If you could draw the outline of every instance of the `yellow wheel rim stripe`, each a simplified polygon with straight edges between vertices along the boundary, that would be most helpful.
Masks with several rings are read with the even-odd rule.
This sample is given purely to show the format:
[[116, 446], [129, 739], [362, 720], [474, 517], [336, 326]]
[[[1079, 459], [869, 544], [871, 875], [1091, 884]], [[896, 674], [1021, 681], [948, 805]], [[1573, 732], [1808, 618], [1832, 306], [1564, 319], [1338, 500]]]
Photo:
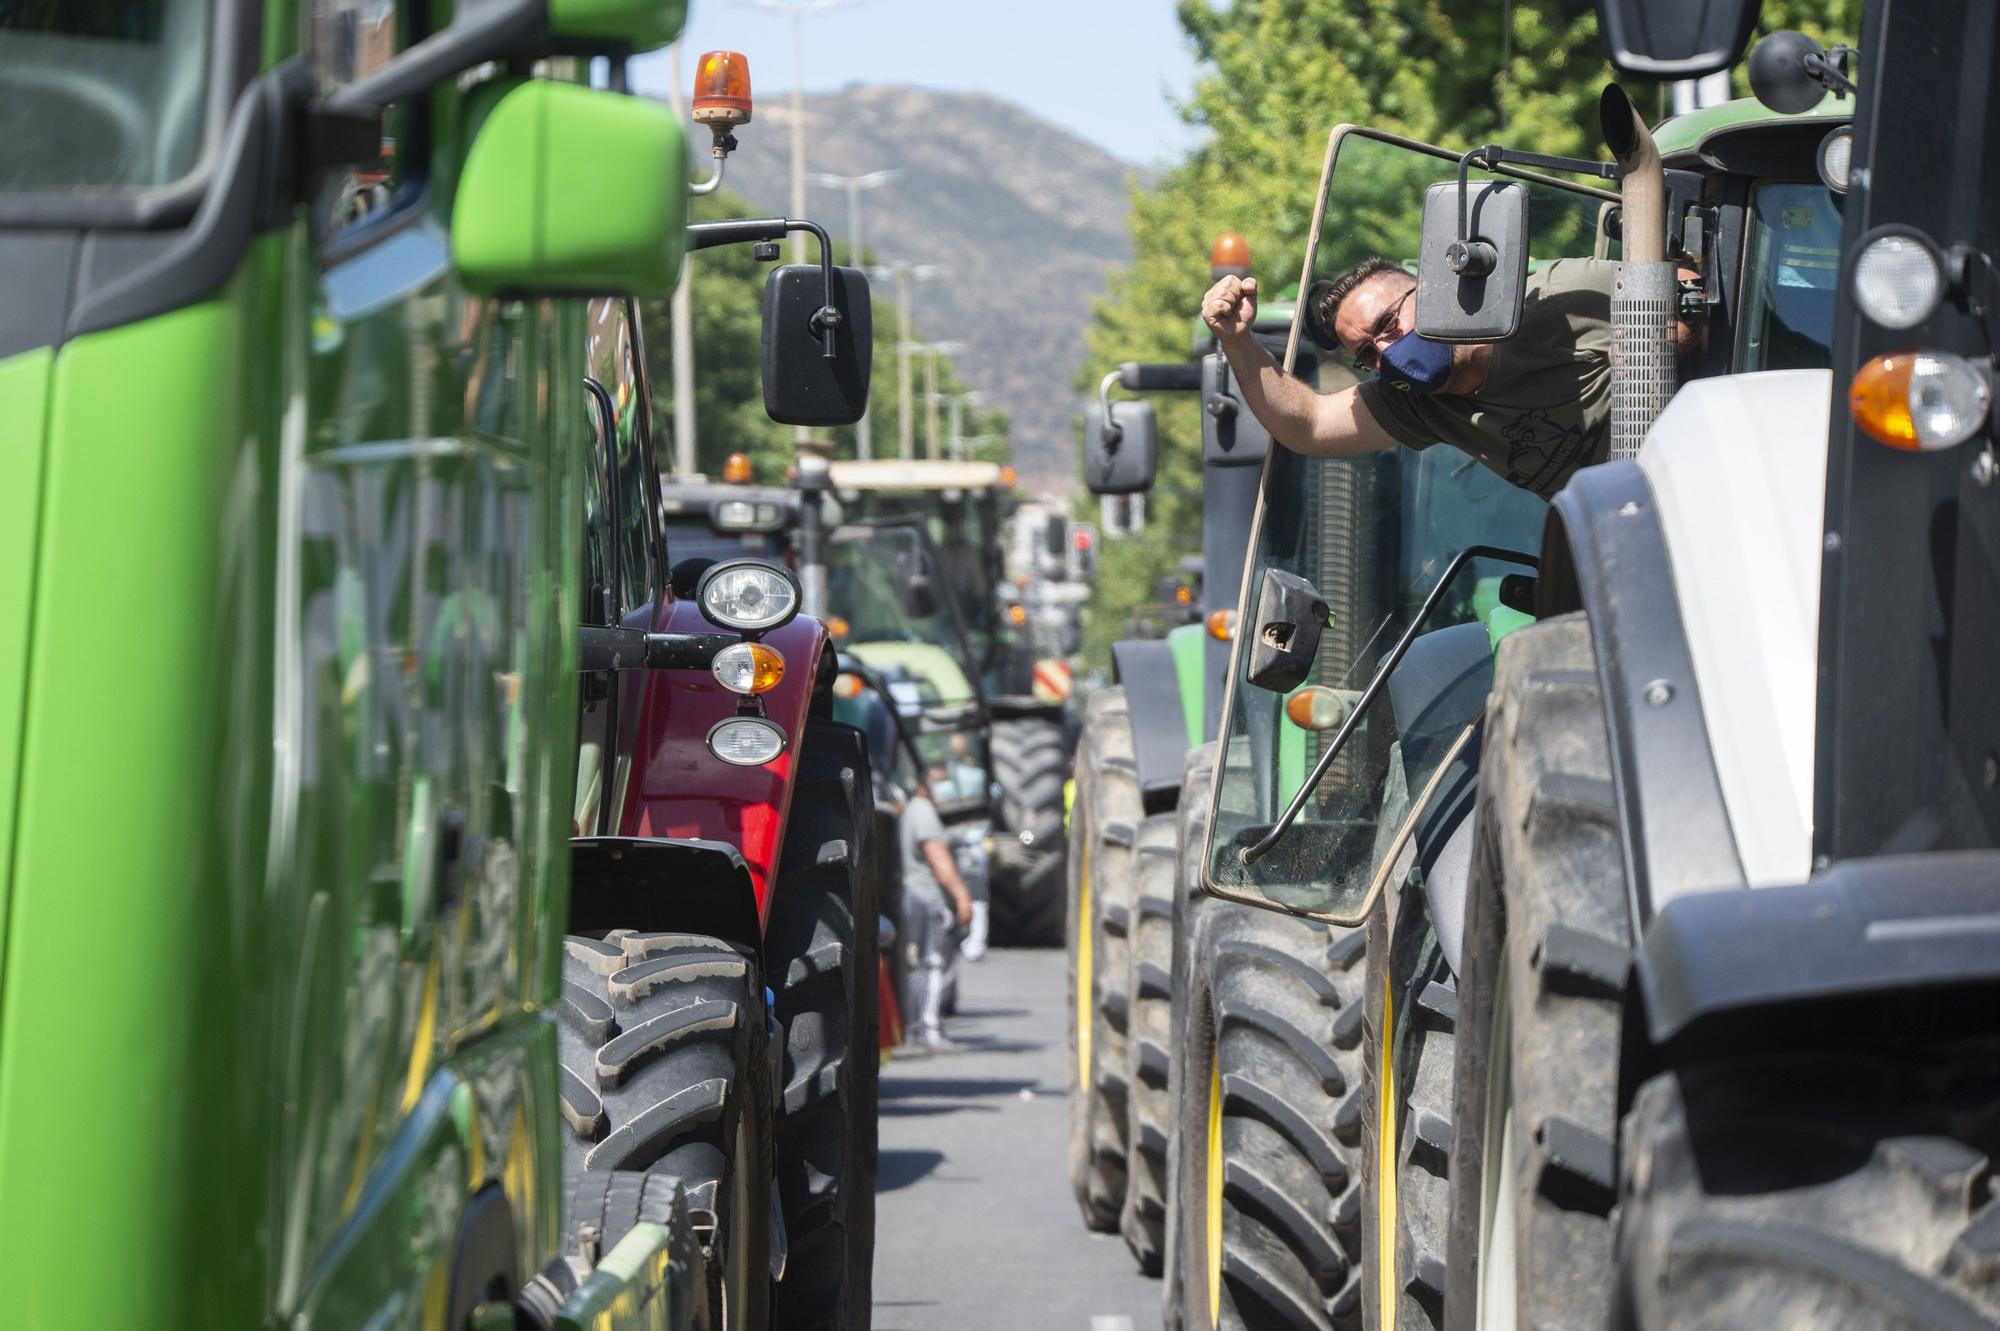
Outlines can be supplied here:
[[1207, 1126], [1207, 1160], [1205, 1184], [1205, 1220], [1208, 1327], [1219, 1327], [1222, 1287], [1223, 1243], [1223, 1157], [1219, 1062], [1219, 1057], [1212, 1059]]
[[1377, 1204], [1377, 1285], [1378, 1315], [1376, 1324], [1380, 1331], [1395, 1331], [1398, 1307], [1396, 1272], [1397, 1226], [1395, 1085], [1391, 1033], [1393, 1029], [1393, 988], [1386, 980], [1379, 1043], [1376, 1114], [1378, 1150], [1375, 1172]]

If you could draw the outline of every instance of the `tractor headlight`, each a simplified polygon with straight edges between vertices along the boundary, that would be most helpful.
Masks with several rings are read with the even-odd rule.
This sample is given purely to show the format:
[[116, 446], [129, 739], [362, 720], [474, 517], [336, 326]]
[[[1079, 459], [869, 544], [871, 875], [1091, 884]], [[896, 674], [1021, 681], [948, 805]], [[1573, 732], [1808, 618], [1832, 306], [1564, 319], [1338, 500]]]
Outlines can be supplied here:
[[754, 632], [774, 629], [797, 615], [801, 598], [796, 578], [781, 566], [761, 560], [733, 560], [716, 563], [703, 574], [697, 586], [697, 599], [705, 615], [714, 622], [739, 631]]
[[782, 754], [787, 746], [784, 732], [772, 722], [752, 717], [735, 717], [718, 722], [707, 734], [707, 747], [716, 758], [732, 765], [747, 767], [765, 765]]
[[1822, 141], [1817, 152], [1817, 164], [1819, 175], [1828, 188], [1839, 194], [1848, 193], [1851, 177], [1853, 132], [1851, 126], [1841, 126], [1830, 132]]
[[760, 643], [739, 642], [719, 650], [711, 664], [712, 674], [724, 688], [741, 695], [761, 695], [777, 687], [784, 677], [785, 663], [780, 653]]
[[1974, 436], [1987, 421], [1992, 393], [1990, 371], [1967, 358], [1942, 352], [1917, 350], [1895, 352], [1872, 359], [1858, 371], [1849, 389], [1849, 408], [1857, 423], [1878, 441], [1903, 450], [1928, 451], [1952, 447]]
[[1852, 268], [1852, 288], [1856, 304], [1864, 316], [1882, 327], [1899, 330], [1913, 328], [1929, 318], [1944, 296], [1946, 283], [1943, 263], [1934, 246], [1923, 235], [1907, 228], [1882, 229], [1861, 244]]
[[716, 501], [710, 508], [710, 524], [716, 531], [735, 532], [762, 532], [775, 531], [783, 525], [783, 514], [778, 504], [771, 502], [757, 502], [741, 499]]

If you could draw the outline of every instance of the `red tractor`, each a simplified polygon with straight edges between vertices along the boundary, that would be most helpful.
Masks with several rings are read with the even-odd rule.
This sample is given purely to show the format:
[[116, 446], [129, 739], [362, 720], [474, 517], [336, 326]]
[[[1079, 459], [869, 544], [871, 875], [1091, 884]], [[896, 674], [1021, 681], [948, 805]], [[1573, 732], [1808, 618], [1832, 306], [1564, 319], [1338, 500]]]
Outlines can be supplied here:
[[[875, 885], [867, 853], [872, 804], [865, 740], [830, 717], [835, 657], [822, 623], [800, 615], [800, 586], [788, 568], [753, 554], [675, 559], [668, 546], [641, 329], [633, 301], [604, 299], [592, 305], [588, 388], [592, 445], [585, 480], [581, 718], [572, 849], [572, 892], [559, 1027], [579, 1215], [603, 1213], [607, 1246], [679, 1179], [707, 1260], [711, 1312], [730, 1327], [865, 1328], [869, 1322], [876, 1136], [878, 976]], [[840, 308], [840, 352], [866, 369], [867, 295], [860, 273], [825, 267], [824, 309]]]

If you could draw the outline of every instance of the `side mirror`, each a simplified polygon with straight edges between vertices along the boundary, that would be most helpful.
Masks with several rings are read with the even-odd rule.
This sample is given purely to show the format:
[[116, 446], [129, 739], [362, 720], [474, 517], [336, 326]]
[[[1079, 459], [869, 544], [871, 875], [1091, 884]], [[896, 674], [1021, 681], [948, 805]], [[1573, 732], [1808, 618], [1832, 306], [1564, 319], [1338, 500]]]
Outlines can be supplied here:
[[1610, 62], [1622, 74], [1658, 80], [1694, 79], [1729, 69], [1740, 59], [1761, 5], [1755, 0], [1710, 0], [1698, 5], [1682, 0], [1597, 0], [1599, 27]]
[[777, 423], [806, 426], [834, 426], [854, 423], [865, 413], [872, 366], [872, 304], [866, 276], [858, 268], [787, 265], [774, 269], [766, 279], [762, 317], [762, 378], [766, 412]]
[[1825, 66], [1826, 52], [1818, 43], [1804, 33], [1792, 30], [1778, 30], [1761, 39], [1751, 53], [1748, 63], [1748, 77], [1755, 99], [1768, 109], [1783, 114], [1799, 114], [1812, 110], [1825, 95], [1827, 89], [1815, 74], [1815, 68]]
[[1128, 495], [1145, 491], [1152, 485], [1156, 470], [1156, 424], [1152, 403], [1138, 400], [1110, 400], [1109, 385], [1120, 376], [1114, 371], [1100, 385], [1099, 404], [1086, 415], [1084, 462], [1086, 484], [1091, 493], [1102, 496]]
[[1272, 567], [1266, 570], [1260, 585], [1246, 671], [1248, 683], [1274, 692], [1289, 693], [1307, 680], [1328, 615], [1328, 604], [1307, 579]]
[[641, 295], [668, 292], [677, 282], [686, 240], [686, 192], [659, 185], [686, 175], [686, 151], [682, 127], [664, 104], [540, 79], [496, 86], [460, 170], [451, 223], [452, 261], [467, 289], [484, 296]]
[[1442, 181], [1427, 189], [1423, 212], [1415, 318], [1416, 333], [1430, 340], [1451, 343], [1492, 342], [1512, 336], [1518, 327], [1524, 300], [1528, 242], [1528, 195], [1518, 182], [1488, 181]]
[[1206, 465], [1217, 466], [1261, 465], [1272, 441], [1268, 432], [1235, 393], [1226, 356], [1219, 351], [1204, 356], [1201, 362], [1201, 397], [1203, 405], [1203, 460]]
[[937, 613], [938, 605], [933, 581], [927, 573], [919, 573], [901, 585], [905, 608], [910, 615], [916, 618], [929, 618]]

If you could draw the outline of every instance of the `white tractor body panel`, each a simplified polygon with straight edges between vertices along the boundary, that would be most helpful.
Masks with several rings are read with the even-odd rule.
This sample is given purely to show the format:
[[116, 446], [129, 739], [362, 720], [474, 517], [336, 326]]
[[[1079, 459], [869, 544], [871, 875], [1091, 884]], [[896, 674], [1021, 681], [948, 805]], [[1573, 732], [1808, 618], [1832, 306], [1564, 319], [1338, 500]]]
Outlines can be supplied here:
[[1682, 388], [1655, 422], [1637, 459], [1655, 494], [1719, 782], [1747, 883], [1753, 887], [1803, 883], [1811, 871], [1818, 619], [1831, 373], [1790, 369], [1693, 381]]

